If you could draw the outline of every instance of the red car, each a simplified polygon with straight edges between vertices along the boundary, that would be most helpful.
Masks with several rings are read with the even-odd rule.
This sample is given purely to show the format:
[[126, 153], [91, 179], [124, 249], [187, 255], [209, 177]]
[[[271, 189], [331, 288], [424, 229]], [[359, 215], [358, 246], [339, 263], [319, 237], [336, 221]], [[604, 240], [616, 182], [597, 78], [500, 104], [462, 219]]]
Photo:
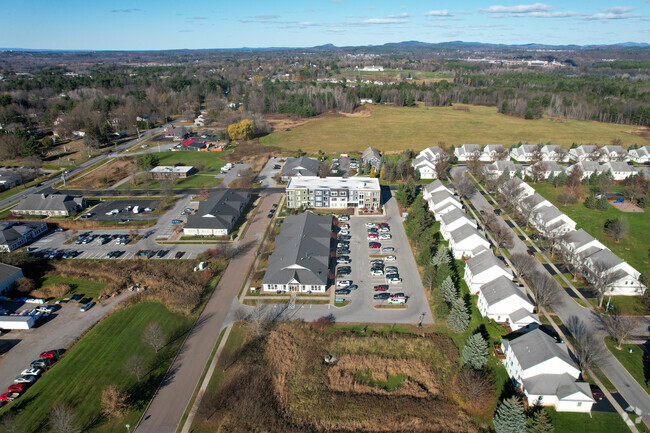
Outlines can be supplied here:
[[378, 285], [374, 286], [374, 290], [377, 291], [385, 291], [389, 289], [389, 287], [388, 285], [382, 284], [383, 285]]
[[55, 359], [58, 357], [57, 352], [55, 351], [45, 351], [40, 354], [40, 358]]
[[390, 226], [386, 223], [381, 223], [377, 224], [378, 229], [379, 228], [384, 227], [388, 227]]
[[377, 242], [370, 242], [369, 244], [369, 248], [373, 249], [377, 249], [380, 248], [381, 244]]
[[7, 392], [5, 393], [0, 395], [0, 401], [11, 401], [18, 397], [19, 395], [18, 393], [14, 392]]
[[593, 399], [598, 401], [604, 399], [604, 393], [598, 387], [594, 386], [591, 387], [592, 397], [595, 398]]
[[16, 392], [20, 393], [25, 391], [27, 389], [28, 385], [29, 384], [23, 383], [15, 383], [6, 388], [11, 392]]
[[378, 234], [376, 233], [368, 233], [368, 238], [370, 238], [374, 239], [378, 238]]

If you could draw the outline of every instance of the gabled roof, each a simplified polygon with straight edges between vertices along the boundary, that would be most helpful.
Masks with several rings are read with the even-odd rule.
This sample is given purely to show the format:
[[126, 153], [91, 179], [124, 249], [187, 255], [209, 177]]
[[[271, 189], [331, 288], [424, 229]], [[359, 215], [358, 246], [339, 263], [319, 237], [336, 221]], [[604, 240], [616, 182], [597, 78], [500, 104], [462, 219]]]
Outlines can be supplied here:
[[612, 152], [623, 154], [623, 153], [627, 153], [623, 148], [622, 146], [618, 145], [606, 145], [602, 147], [602, 150], [609, 154], [614, 153]]
[[450, 198], [459, 203], [461, 202], [453, 195], [448, 191], [442, 190], [443, 191], [438, 191], [433, 193], [429, 199], [430, 202], [434, 204], [434, 208], [437, 205]]
[[460, 155], [472, 153], [480, 153], [480, 146], [477, 144], [463, 144], [463, 145], [457, 148], [459, 156]]
[[369, 160], [374, 158], [379, 159], [381, 159], [381, 155], [380, 152], [372, 147], [367, 147], [363, 152], [361, 158], [363, 160]]
[[596, 240], [595, 238], [588, 233], [582, 229], [569, 231], [564, 237], [564, 242], [570, 245], [575, 249], [578, 249]]
[[305, 212], [299, 215], [285, 217], [281, 233], [276, 237], [274, 250], [269, 259], [269, 264], [263, 280], [263, 284], [286, 284], [291, 281], [295, 281], [303, 285], [327, 285], [329, 273], [330, 245], [331, 241], [332, 217], [316, 215], [310, 212]]
[[468, 267], [472, 275], [476, 276], [483, 272], [495, 267], [500, 269], [506, 272], [507, 274], [512, 275], [512, 271], [504, 265], [503, 261], [498, 258], [493, 254], [479, 254], [469, 259], [466, 263], [466, 267]]
[[606, 170], [603, 165], [600, 164], [596, 161], [580, 161], [572, 166], [572, 170], [574, 166], [575, 167], [580, 167], [583, 172], [599, 172], [606, 171]]
[[429, 184], [424, 186], [423, 191], [424, 191], [424, 195], [430, 194], [437, 189], [442, 187], [446, 190], [451, 193], [453, 186], [450, 184], [445, 184], [438, 179], [436, 179], [436, 180]]
[[467, 214], [460, 209], [457, 208], [441, 216], [441, 221], [446, 225], [461, 219], [465, 219], [472, 223], [476, 224], [472, 219], [467, 216]]
[[646, 157], [650, 156], [650, 146], [644, 146], [637, 149], [630, 149], [628, 152], [630, 155], [638, 158], [641, 157]]
[[510, 172], [514, 174], [520, 166], [519, 165], [515, 165], [512, 161], [508, 160], [499, 160], [501, 161], [496, 161], [488, 166], [488, 170], [498, 171], [502, 172], [503, 171], [507, 168]]
[[206, 144], [205, 143], [199, 142], [193, 139], [190, 138], [180, 143], [184, 146], [198, 148], [202, 148], [206, 146]]
[[624, 260], [608, 249], [602, 249], [588, 257], [594, 263], [601, 263], [607, 266], [608, 270], [624, 262]]
[[504, 276], [501, 276], [494, 280], [481, 286], [479, 290], [483, 295], [489, 306], [494, 305], [512, 296], [516, 296], [530, 304], [532, 303], [528, 298], [523, 289], [509, 279]]
[[575, 367], [574, 363], [569, 355], [566, 345], [557, 342], [552, 337], [537, 328], [512, 340], [503, 340], [512, 350], [523, 370], [533, 367], [556, 357], [568, 364]]
[[210, 194], [208, 200], [200, 202], [198, 210], [196, 214], [188, 216], [187, 222], [184, 227], [188, 229], [208, 229], [225, 230], [230, 229], [243, 208], [250, 199], [250, 193], [228, 189], [226, 190], [219, 190]]
[[529, 208], [534, 208], [542, 203], [547, 202], [547, 200], [542, 196], [538, 193], [534, 193], [534, 194], [527, 197], [521, 200], [521, 203]]
[[21, 238], [30, 231], [34, 230], [46, 225], [46, 222], [28, 222], [6, 221], [0, 221], [0, 244], [9, 244]]
[[615, 161], [611, 161], [603, 164], [604, 172], [611, 169], [613, 173], [614, 172], [637, 172], [636, 168], [630, 165], [625, 162]]
[[540, 164], [544, 171], [560, 172], [566, 170], [566, 167], [559, 165], [557, 162], [553, 161], [540, 161], [538, 162], [532, 166], [529, 167], [537, 166], [536, 165]]
[[518, 147], [512, 149], [512, 153], [513, 152], [518, 155], [531, 154], [537, 150], [539, 146], [527, 144], [529, 145], [524, 144]]
[[505, 149], [503, 145], [499, 144], [489, 144], [485, 146], [483, 151], [487, 153], [495, 152], [501, 149]]
[[545, 206], [538, 209], [537, 214], [538, 219], [545, 223], [548, 223], [561, 216], [565, 216], [566, 215], [557, 208], [558, 207], [552, 206]]
[[541, 152], [544, 153], [556, 152], [557, 153], [566, 153], [565, 149], [561, 146], [557, 145], [546, 145], [541, 148]]
[[594, 402], [590, 389], [589, 384], [582, 382], [576, 382], [574, 378], [569, 374], [566, 373], [562, 374], [544, 374], [531, 377], [523, 380], [523, 385], [529, 395], [552, 395], [557, 396], [559, 400], [578, 394], [582, 394], [579, 400]]
[[[475, 235], [483, 240], [487, 241], [483, 235], [474, 227], [470, 225], [464, 225], [449, 233], [452, 241], [456, 244]], [[483, 254], [480, 255], [483, 256]]]
[[47, 194], [43, 193], [41, 194], [30, 194], [23, 199], [13, 210], [26, 211], [60, 211], [73, 212], [77, 210], [80, 204], [79, 202], [72, 197], [64, 194]]
[[21, 268], [2, 263], [0, 263], [0, 282], [3, 282], [15, 275], [17, 273], [22, 271]]
[[281, 172], [281, 176], [317, 176], [319, 171], [320, 163], [318, 160], [306, 157], [300, 157], [298, 158], [288, 158]]
[[586, 155], [591, 154], [599, 150], [599, 147], [595, 145], [588, 144], [586, 145], [581, 145], [576, 148], [570, 150], [569, 152], [573, 151], [574, 154], [578, 156]]

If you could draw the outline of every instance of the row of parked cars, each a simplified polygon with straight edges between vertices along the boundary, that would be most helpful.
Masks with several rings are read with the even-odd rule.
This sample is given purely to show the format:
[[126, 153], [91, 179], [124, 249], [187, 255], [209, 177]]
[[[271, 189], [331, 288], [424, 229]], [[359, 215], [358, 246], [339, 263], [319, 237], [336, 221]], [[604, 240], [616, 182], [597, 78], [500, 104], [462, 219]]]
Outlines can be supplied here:
[[337, 265], [336, 274], [337, 280], [335, 292], [336, 295], [348, 295], [353, 291], [358, 289], [358, 286], [353, 284], [352, 280], [338, 278], [344, 278], [352, 273], [352, 269], [349, 265], [351, 260], [348, 254], [350, 254], [350, 245], [349, 245], [351, 238], [349, 222], [350, 217], [346, 215], [338, 215], [339, 226], [339, 230], [337, 238]]
[[[386, 284], [378, 284], [373, 287], [374, 291], [379, 293], [373, 295], [374, 300], [385, 301], [390, 304], [402, 304], [406, 302], [407, 298], [403, 292], [391, 293], [388, 292], [391, 285], [402, 285], [402, 279], [399, 274], [399, 270], [395, 263], [398, 258], [394, 255], [390, 255], [383, 258], [370, 259], [370, 273], [372, 277], [384, 277]], [[376, 223], [368, 222], [366, 226], [368, 233], [368, 239], [372, 244], [376, 240], [391, 240], [390, 228], [387, 223]], [[394, 251], [394, 247], [385, 246], [382, 250], [386, 252], [390, 252]], [[374, 247], [369, 244], [370, 248]]]
[[114, 240], [115, 240], [117, 245], [125, 245], [129, 243], [131, 239], [130, 235], [126, 234], [96, 234], [88, 232], [79, 235], [74, 244], [89, 244], [98, 239], [99, 245], [104, 245]]
[[[166, 250], [138, 250], [135, 256], [138, 257], [146, 257], [150, 259], [154, 258], [158, 258], [160, 259], [164, 258], [168, 253], [169, 255], [170, 250]], [[174, 259], [178, 259], [182, 258], [185, 252], [179, 251], [175, 253]]]
[[3, 404], [14, 400], [22, 395], [28, 388], [32, 384], [49, 368], [55, 363], [58, 358], [58, 351], [47, 351], [40, 354], [39, 359], [32, 361], [28, 367], [22, 371], [20, 375], [16, 377], [11, 385], [7, 388], [7, 392], [0, 394], [0, 403]]
[[44, 250], [36, 250], [29, 253], [31, 257], [39, 258], [54, 259], [58, 259], [65, 258], [63, 259], [73, 258], [79, 256], [82, 252], [74, 250], [56, 249], [46, 249]]

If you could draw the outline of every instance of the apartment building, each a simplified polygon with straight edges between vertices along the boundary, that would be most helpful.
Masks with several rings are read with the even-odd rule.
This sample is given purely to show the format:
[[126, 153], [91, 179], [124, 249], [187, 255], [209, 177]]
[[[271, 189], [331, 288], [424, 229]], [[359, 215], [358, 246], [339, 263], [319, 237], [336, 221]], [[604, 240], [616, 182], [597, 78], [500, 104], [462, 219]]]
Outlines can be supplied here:
[[287, 207], [292, 208], [341, 208], [356, 207], [366, 209], [379, 209], [381, 205], [381, 191], [378, 179], [366, 177], [352, 177], [348, 178], [332, 177], [320, 178], [316, 176], [291, 177], [286, 188], [287, 200]]

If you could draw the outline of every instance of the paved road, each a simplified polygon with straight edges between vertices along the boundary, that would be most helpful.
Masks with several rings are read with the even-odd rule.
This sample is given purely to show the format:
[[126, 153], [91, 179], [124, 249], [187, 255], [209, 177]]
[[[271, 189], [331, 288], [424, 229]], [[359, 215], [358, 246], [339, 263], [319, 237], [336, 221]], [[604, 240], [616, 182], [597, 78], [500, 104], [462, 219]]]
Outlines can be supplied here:
[[266, 216], [273, 203], [277, 203], [280, 198], [279, 194], [272, 194], [263, 198], [262, 202], [241, 242], [244, 251], [231, 260], [214, 292], [172, 365], [169, 372], [145, 413], [141, 422], [136, 428], [137, 433], [171, 433], [175, 432], [206, 364], [227, 316], [230, 306], [244, 283], [270, 220]]
[[76, 302], [60, 305], [63, 307], [48, 318], [43, 320], [38, 326], [29, 330], [14, 330], [4, 333], [0, 338], [0, 343], [13, 347], [0, 358], [0, 386], [8, 386], [21, 371], [29, 366], [30, 362], [38, 358], [40, 353], [47, 350], [56, 350], [66, 348], [103, 317], [112, 311], [114, 307], [132, 293], [126, 292], [117, 297], [100, 303], [86, 312], [81, 312], [79, 306]]
[[[650, 397], [609, 351], [604, 344], [603, 339], [607, 335], [599, 326], [596, 314], [576, 303], [565, 289], [561, 288], [558, 292], [558, 298], [552, 305], [553, 310], [561, 319], [566, 324], [571, 316], [575, 316], [584, 322], [586, 326], [593, 334], [603, 354], [602, 360], [597, 364], [630, 406], [634, 408], [640, 408], [643, 413], [645, 423], [650, 423]], [[476, 209], [491, 208], [484, 196], [477, 191], [469, 200]], [[509, 251], [513, 254], [520, 253], [525, 254], [528, 248], [513, 230], [514, 247]], [[536, 270], [540, 272], [548, 272], [547, 268], [537, 261]], [[452, 176], [457, 176], [465, 168], [453, 168]], [[504, 226], [512, 230], [500, 216], [498, 221]], [[624, 405], [625, 410], [629, 408]]]

